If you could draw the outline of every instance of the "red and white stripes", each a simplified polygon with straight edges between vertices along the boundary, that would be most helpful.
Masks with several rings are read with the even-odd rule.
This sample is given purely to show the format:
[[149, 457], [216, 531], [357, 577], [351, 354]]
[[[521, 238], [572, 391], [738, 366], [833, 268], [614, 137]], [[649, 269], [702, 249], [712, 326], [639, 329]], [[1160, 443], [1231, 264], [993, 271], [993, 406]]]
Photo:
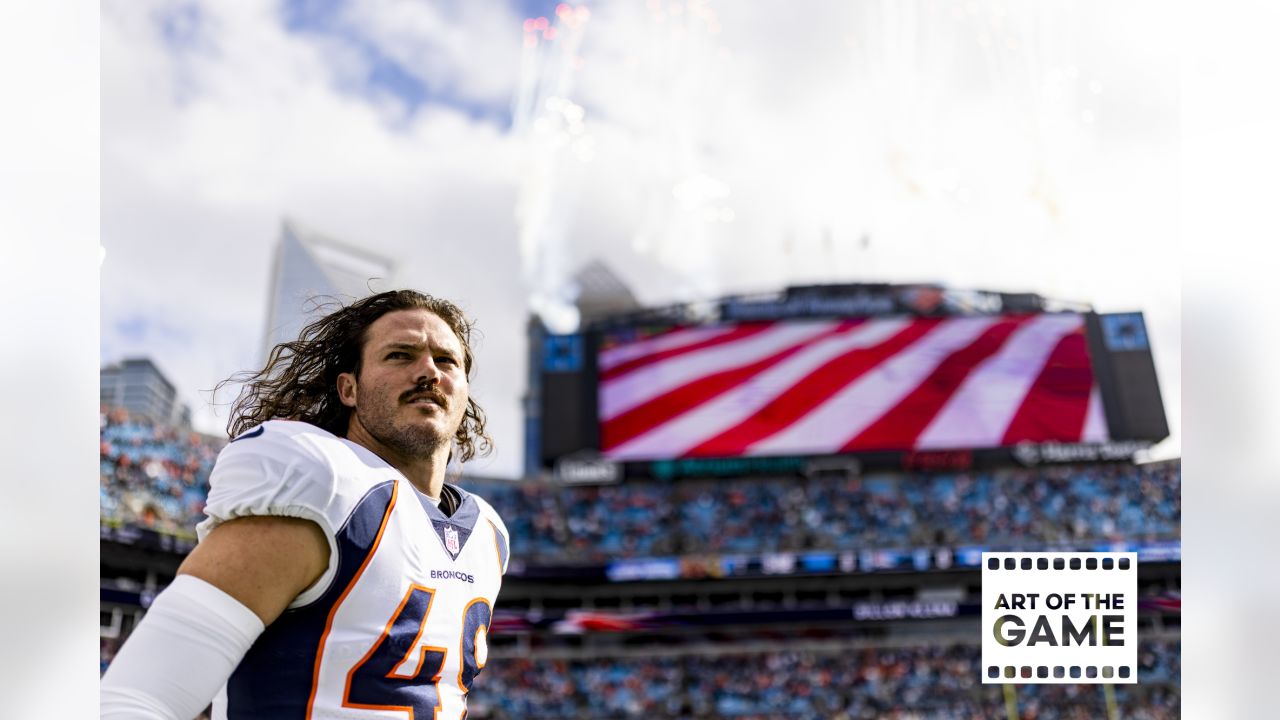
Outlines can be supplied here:
[[1106, 439], [1107, 432], [1086, 349], [1081, 316], [1073, 313], [942, 318], [891, 317], [840, 321], [794, 321], [677, 329], [652, 338], [611, 347], [600, 354], [600, 410], [602, 450], [607, 457], [618, 460], [751, 455], [823, 454], [858, 451], [993, 447], [1025, 441], [1096, 441]]

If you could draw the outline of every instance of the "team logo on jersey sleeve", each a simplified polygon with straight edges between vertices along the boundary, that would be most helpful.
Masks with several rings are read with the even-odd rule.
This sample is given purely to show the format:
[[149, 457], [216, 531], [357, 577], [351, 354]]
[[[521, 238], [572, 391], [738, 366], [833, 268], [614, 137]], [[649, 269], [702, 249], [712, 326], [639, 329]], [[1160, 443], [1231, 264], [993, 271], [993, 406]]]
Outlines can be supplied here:
[[472, 533], [470, 529], [445, 521], [433, 520], [433, 525], [441, 541], [443, 547], [455, 561]]

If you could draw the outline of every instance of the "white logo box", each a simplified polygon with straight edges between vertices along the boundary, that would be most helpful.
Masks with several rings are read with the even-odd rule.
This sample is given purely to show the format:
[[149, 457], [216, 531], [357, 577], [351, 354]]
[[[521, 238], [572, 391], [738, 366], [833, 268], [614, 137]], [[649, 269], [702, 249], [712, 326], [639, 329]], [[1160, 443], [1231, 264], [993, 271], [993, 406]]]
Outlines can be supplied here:
[[982, 557], [982, 683], [987, 684], [1137, 684], [1137, 554], [1133, 552], [983, 552]]

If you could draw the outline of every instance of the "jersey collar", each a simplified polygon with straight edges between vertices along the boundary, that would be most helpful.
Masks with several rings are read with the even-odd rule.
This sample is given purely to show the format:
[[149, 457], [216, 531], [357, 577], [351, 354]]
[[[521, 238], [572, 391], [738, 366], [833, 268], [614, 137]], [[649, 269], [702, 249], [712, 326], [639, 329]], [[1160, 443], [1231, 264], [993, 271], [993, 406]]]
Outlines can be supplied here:
[[[424, 495], [415, 489], [415, 494], [424, 511], [433, 522], [437, 521], [449, 523], [469, 531], [473, 529], [480, 516], [479, 507], [474, 498], [458, 486], [446, 483], [442, 489], [442, 496], [446, 493], [455, 493], [459, 499], [458, 507], [451, 516], [447, 516]], [[446, 500], [442, 497], [442, 505]]]

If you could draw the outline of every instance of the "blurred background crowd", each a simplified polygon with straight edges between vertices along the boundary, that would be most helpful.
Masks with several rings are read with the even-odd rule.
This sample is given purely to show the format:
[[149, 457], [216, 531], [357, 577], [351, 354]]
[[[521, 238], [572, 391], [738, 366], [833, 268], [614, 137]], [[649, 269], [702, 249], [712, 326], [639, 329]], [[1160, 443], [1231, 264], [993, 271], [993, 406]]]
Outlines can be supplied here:
[[124, 409], [103, 409], [100, 413], [100, 510], [102, 523], [113, 526], [131, 525], [184, 536], [194, 535], [194, 526], [203, 518], [204, 503], [208, 493], [208, 477], [223, 442], [191, 431], [154, 423], [144, 417], [132, 417]]
[[[477, 717], [504, 718], [642, 717], [649, 718], [706, 717], [823, 719], [902, 718], [924, 719], [1000, 717], [1006, 704], [999, 685], [981, 685], [977, 675], [981, 651], [977, 645], [870, 647], [846, 652], [785, 651], [729, 655], [688, 655], [672, 657], [597, 658], [587, 661], [508, 660], [496, 667], [471, 702]], [[1139, 648], [1138, 686], [1115, 687], [1115, 697], [1126, 718], [1153, 720], [1179, 717], [1180, 660], [1176, 639], [1143, 642]], [[1048, 720], [1106, 717], [1104, 692], [1095, 685], [1021, 686], [1017, 691], [1024, 716]]]
[[[989, 547], [1066, 547], [1094, 542], [1178, 540], [1180, 523], [1180, 463], [1176, 461], [1143, 465], [1103, 464], [981, 471], [820, 476], [803, 481], [781, 476], [733, 479], [635, 480], [615, 485], [567, 486], [544, 479], [513, 481], [464, 477], [461, 484], [489, 500], [509, 524], [514, 555], [527, 565], [598, 565], [618, 558], [846, 549], [984, 546]], [[980, 680], [981, 648], [975, 644], [927, 635], [863, 642], [840, 650], [795, 640], [757, 649], [733, 649], [732, 634], [671, 647], [669, 655], [606, 644], [587, 653], [525, 652], [500, 647], [472, 696], [470, 716], [478, 719], [555, 718], [909, 718], [921, 720], [1002, 716], [1013, 693], [1019, 717], [1049, 720], [1105, 717], [1111, 709], [1126, 719], [1159, 720], [1180, 717], [1180, 647], [1176, 632], [1146, 633], [1139, 647], [1138, 685], [1097, 686], [1085, 685], [983, 685]], [[100, 517], [104, 527], [144, 529], [189, 540], [202, 517], [211, 466], [226, 441], [103, 407], [100, 417]], [[124, 638], [103, 636], [101, 666], [104, 672]]]
[[[710, 553], [736, 553], [857, 548], [955, 547], [968, 544], [1027, 549], [1103, 541], [1177, 539], [1180, 525], [1180, 466], [1177, 462], [1145, 465], [1098, 465], [936, 474], [819, 477], [800, 484], [791, 478], [745, 478], [738, 480], [635, 481], [605, 486], [563, 486], [535, 480], [520, 482], [464, 478], [462, 484], [488, 500], [508, 523], [514, 549], [526, 561], [598, 563], [620, 558]], [[189, 537], [202, 517], [209, 473], [223, 440], [130, 418], [124, 410], [103, 410], [101, 414], [101, 517], [104, 524], [130, 524]]]

